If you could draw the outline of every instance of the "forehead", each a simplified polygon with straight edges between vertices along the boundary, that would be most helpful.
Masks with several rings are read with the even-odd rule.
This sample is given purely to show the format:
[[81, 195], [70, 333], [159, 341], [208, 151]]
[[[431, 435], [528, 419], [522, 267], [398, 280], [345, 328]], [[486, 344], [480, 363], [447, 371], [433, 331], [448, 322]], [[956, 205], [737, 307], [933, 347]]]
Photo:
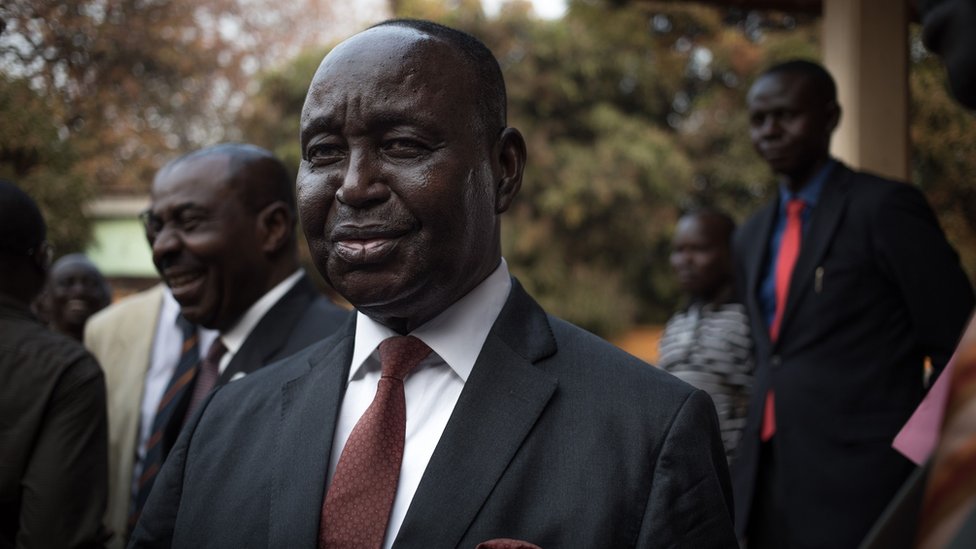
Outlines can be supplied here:
[[708, 215], [686, 215], [679, 219], [675, 232], [675, 239], [680, 239], [702, 241], [710, 243], [715, 243], [719, 241], [719, 229], [717, 221], [712, 217]]
[[52, 278], [59, 279], [74, 276], [81, 276], [95, 278], [101, 277], [99, 273], [94, 265], [85, 261], [77, 260], [73, 260], [56, 264], [52, 269], [51, 274]]
[[158, 173], [153, 183], [151, 193], [151, 207], [155, 210], [163, 208], [190, 205], [209, 205], [230, 197], [231, 191], [229, 183], [230, 171], [230, 157], [222, 154], [211, 154], [181, 161], [174, 165], [168, 166]]
[[351, 116], [382, 118], [408, 117], [438, 123], [451, 122], [470, 115], [475, 101], [472, 69], [450, 45], [414, 29], [395, 26], [385, 26], [367, 30], [340, 44], [324, 59], [313, 78], [302, 114], [302, 129], [315, 122], [337, 123]]
[[815, 100], [813, 87], [808, 77], [802, 74], [793, 72], [779, 72], [762, 76], [753, 84], [748, 93], [747, 100], [750, 109], [790, 106], [795, 108], [811, 106]]

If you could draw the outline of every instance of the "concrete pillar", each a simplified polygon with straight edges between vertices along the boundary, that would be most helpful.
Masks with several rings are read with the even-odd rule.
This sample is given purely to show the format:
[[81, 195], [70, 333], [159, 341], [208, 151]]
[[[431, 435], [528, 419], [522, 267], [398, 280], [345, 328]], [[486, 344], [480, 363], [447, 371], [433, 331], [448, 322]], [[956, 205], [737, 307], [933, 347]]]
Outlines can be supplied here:
[[836, 79], [842, 112], [841, 123], [832, 141], [832, 154], [855, 167], [902, 180], [909, 178], [908, 89], [908, 2], [887, 0], [823, 0], [823, 46], [824, 64]]

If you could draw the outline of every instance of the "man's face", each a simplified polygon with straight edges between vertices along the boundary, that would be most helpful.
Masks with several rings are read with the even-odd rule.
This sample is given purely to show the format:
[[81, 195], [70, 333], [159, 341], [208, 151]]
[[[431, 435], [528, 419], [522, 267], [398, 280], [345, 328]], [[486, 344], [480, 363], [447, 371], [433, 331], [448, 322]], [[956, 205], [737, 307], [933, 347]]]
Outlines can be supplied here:
[[212, 329], [225, 330], [233, 326], [250, 305], [262, 295], [267, 270], [266, 261], [257, 241], [255, 213], [247, 210], [240, 197], [242, 191], [229, 185], [229, 160], [225, 155], [214, 154], [184, 161], [157, 175], [152, 188], [150, 209], [146, 218], [147, 237], [152, 248], [154, 264], [181, 307], [182, 313], [191, 321]]
[[670, 262], [681, 288], [690, 295], [697, 298], [712, 298], [728, 283], [731, 277], [731, 267], [729, 242], [720, 235], [715, 223], [702, 216], [684, 216], [678, 222], [672, 242]]
[[923, 40], [926, 47], [943, 58], [953, 93], [959, 102], [972, 109], [976, 109], [976, 0], [931, 0], [922, 6]]
[[496, 205], [497, 159], [493, 159], [493, 145], [481, 130], [470, 71], [450, 48], [413, 29], [391, 26], [371, 29], [344, 42], [326, 57], [313, 79], [301, 118], [302, 161], [298, 177], [298, 204], [307, 240], [317, 267], [342, 296], [369, 316], [396, 329], [414, 329], [464, 295], [496, 267], [500, 258]]
[[49, 282], [51, 305], [50, 313], [58, 326], [71, 331], [81, 329], [89, 317], [109, 304], [110, 299], [104, 279], [93, 265], [85, 261], [71, 260], [57, 263], [52, 269]]
[[795, 177], [804, 175], [817, 162], [828, 155], [830, 136], [837, 123], [836, 113], [827, 106], [822, 98], [818, 98], [807, 77], [801, 74], [785, 72], [765, 75], [755, 82], [746, 97], [750, 119], [750, 137], [756, 150], [776, 173]]

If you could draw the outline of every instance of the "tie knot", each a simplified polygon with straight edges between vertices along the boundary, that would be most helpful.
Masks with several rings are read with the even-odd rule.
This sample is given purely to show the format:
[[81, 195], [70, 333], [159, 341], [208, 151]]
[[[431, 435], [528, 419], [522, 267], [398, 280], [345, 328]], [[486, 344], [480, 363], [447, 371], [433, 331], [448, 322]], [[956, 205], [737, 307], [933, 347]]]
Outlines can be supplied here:
[[176, 324], [182, 335], [184, 340], [185, 340], [192, 336], [196, 333], [196, 325], [190, 321], [180, 313], [176, 318]]
[[431, 353], [431, 349], [421, 340], [413, 336], [396, 336], [384, 340], [379, 346], [381, 364], [383, 376], [393, 377], [401, 380], [427, 356]]
[[227, 349], [219, 337], [213, 341], [213, 342], [209, 348], [205, 358], [205, 361], [218, 365], [222, 357], [226, 353]]
[[786, 210], [787, 208], [787, 217], [796, 217], [800, 216], [805, 208], [806, 204], [802, 199], [792, 199], [787, 202]]

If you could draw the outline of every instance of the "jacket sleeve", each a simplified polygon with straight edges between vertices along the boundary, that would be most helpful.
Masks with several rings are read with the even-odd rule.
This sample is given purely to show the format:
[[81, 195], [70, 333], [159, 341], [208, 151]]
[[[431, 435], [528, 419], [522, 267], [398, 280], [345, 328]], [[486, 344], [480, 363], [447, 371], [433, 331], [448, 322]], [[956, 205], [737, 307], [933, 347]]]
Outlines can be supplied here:
[[732, 492], [724, 449], [720, 438], [717, 416], [710, 397], [701, 390], [696, 390], [687, 398], [678, 411], [667, 433], [653, 471], [653, 484], [646, 507], [637, 547], [667, 547], [697, 549], [737, 547], [732, 518]]
[[128, 549], [141, 548], [173, 548], [173, 539], [183, 492], [183, 486], [187, 463], [187, 455], [201, 418], [216, 393], [223, 387], [218, 385], [207, 397], [183, 427], [173, 447], [160, 470], [128, 545]]
[[919, 346], [931, 358], [936, 373], [940, 372], [950, 358], [976, 302], [971, 285], [960, 265], [957, 253], [948, 242], [924, 196], [918, 189], [908, 184], [893, 185], [883, 197], [875, 211], [875, 242], [882, 270], [887, 272], [898, 288], [909, 310]]
[[43, 428], [38, 434], [29, 464], [21, 480], [22, 498], [17, 547], [103, 547], [107, 537], [101, 522], [107, 499], [107, 438], [106, 397], [104, 378], [98, 364], [87, 354], [69, 367], [58, 382], [47, 409]]

